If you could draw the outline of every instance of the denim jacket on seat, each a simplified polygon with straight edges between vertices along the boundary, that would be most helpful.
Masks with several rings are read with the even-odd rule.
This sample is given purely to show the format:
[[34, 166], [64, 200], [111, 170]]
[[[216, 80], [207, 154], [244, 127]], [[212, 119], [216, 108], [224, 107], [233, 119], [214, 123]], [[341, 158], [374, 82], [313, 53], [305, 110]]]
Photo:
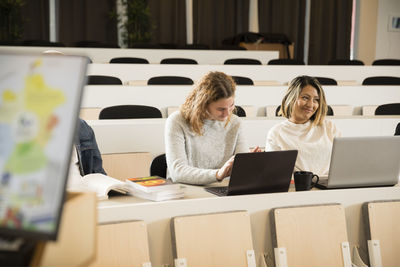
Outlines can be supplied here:
[[83, 120], [79, 118], [79, 126], [78, 131], [77, 138], [75, 142], [75, 146], [77, 151], [80, 168], [81, 176], [88, 174], [93, 173], [99, 173], [106, 174], [102, 166], [102, 161], [101, 154], [98, 148], [96, 141], [94, 132], [92, 128]]

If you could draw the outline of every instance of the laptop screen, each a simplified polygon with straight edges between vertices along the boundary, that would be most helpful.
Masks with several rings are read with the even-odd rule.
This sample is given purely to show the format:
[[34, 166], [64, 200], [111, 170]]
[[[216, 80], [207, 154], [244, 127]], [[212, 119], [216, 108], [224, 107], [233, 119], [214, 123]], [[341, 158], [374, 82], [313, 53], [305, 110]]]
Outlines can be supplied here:
[[328, 181], [328, 187], [335, 188], [357, 187], [376, 186], [394, 185], [398, 182], [400, 167], [400, 136], [375, 136], [373, 137], [345, 137], [335, 138], [332, 151]]
[[228, 195], [256, 194], [261, 193], [288, 192], [291, 178], [298, 152], [297, 150], [288, 150], [286, 151], [275, 151], [252, 153], [240, 153], [236, 154], [231, 175], [228, 192]]
[[63, 201], [73, 141], [75, 133], [82, 92], [86, 75], [87, 59], [82, 57], [66, 56], [52, 56], [18, 55], [0, 54], [0, 234], [37, 239], [56, 239]]

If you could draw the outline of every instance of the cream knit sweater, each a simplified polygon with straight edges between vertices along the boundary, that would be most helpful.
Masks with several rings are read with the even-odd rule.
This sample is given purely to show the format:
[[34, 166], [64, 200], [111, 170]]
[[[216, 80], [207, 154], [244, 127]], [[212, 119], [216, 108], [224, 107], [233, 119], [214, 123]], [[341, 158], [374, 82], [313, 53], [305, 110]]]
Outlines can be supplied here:
[[200, 136], [192, 132], [188, 124], [181, 115], [178, 110], [169, 116], [166, 123], [165, 136], [166, 155], [168, 170], [168, 177], [177, 182], [202, 185], [214, 182], [216, 182], [216, 173], [232, 155], [242, 152], [248, 152], [248, 148], [243, 137], [241, 119], [235, 115], [232, 115], [229, 123], [212, 120], [205, 120], [203, 128], [203, 135]]
[[329, 170], [330, 160], [333, 141], [334, 137], [342, 136], [332, 121], [325, 120], [321, 126], [312, 126], [310, 121], [304, 124], [296, 124], [287, 120], [272, 127], [268, 134], [266, 144], [266, 151], [289, 150], [294, 149], [298, 150], [298, 154], [295, 166], [295, 170], [310, 171], [319, 175], [327, 175]]

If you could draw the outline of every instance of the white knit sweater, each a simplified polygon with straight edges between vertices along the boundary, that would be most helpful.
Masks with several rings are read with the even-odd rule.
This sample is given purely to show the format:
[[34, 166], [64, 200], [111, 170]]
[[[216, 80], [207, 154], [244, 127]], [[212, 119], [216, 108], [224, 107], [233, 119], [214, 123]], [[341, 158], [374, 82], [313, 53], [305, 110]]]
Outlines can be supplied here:
[[295, 149], [298, 150], [298, 154], [295, 166], [295, 170], [310, 171], [319, 175], [327, 175], [329, 170], [330, 160], [333, 141], [334, 137], [342, 136], [332, 121], [325, 120], [321, 126], [312, 126], [310, 121], [304, 124], [296, 124], [287, 120], [272, 127], [268, 134], [266, 144], [266, 151], [289, 150]]
[[235, 115], [232, 115], [229, 123], [212, 120], [205, 120], [203, 128], [203, 135], [199, 136], [192, 131], [187, 123], [178, 110], [169, 116], [166, 123], [165, 136], [166, 156], [168, 168], [168, 177], [177, 182], [201, 185], [216, 182], [216, 173], [232, 155], [242, 152], [249, 152], [243, 136], [241, 122], [240, 118]]

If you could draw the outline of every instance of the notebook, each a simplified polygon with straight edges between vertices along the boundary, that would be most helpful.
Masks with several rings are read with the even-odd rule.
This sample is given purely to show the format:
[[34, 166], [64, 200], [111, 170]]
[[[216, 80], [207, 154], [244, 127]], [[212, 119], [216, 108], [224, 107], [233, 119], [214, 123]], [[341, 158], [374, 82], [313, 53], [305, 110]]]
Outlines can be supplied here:
[[319, 183], [315, 186], [322, 189], [341, 188], [367, 187], [378, 186], [392, 186], [398, 183], [400, 170], [400, 136], [381, 136], [379, 137], [345, 137], [335, 138], [333, 144], [329, 173], [327, 177], [320, 177]]
[[287, 192], [289, 188], [292, 175], [298, 151], [296, 150], [289, 150], [287, 151], [259, 152], [257, 153], [240, 153], [236, 154], [228, 186], [222, 187], [208, 187], [204, 189], [209, 192], [220, 196], [231, 195], [257, 194], [262, 193]]

